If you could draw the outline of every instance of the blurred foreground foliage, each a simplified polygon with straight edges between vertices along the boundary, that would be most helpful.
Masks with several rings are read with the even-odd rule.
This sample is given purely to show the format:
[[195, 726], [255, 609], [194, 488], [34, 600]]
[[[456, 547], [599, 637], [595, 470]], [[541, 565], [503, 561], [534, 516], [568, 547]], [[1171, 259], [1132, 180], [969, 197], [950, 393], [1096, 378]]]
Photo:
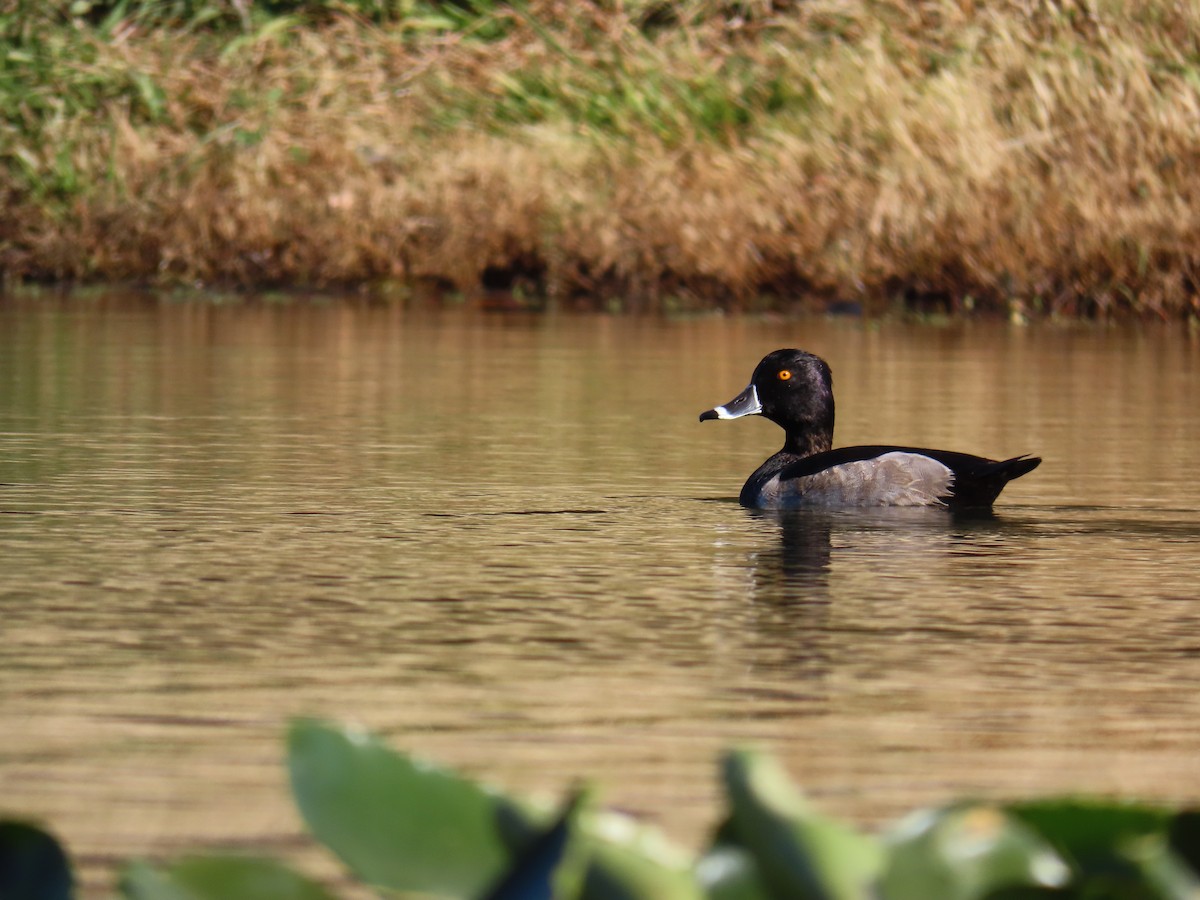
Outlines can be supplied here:
[[[708, 848], [695, 858], [670, 844], [659, 832], [620, 814], [600, 809], [588, 788], [576, 789], [557, 810], [512, 797], [391, 749], [371, 735], [315, 721], [297, 721], [289, 731], [288, 752], [293, 795], [312, 834], [338, 856], [356, 879], [391, 896], [413, 895], [481, 900], [816, 900], [967, 900], [1033, 898], [1104, 898], [1108, 900], [1185, 900], [1200, 892], [1200, 814], [1139, 805], [1068, 799], [1001, 804], [966, 801], [913, 813], [879, 835], [865, 834], [816, 812], [770, 756], [747, 750], [731, 752], [720, 766], [727, 811]], [[234, 856], [186, 858], [167, 866], [132, 863], [120, 878], [120, 894], [129, 900], [331, 900], [329, 889], [273, 861]], [[67, 900], [73, 891], [67, 855], [50, 835], [32, 824], [0, 822], [0, 896], [8, 900]]]

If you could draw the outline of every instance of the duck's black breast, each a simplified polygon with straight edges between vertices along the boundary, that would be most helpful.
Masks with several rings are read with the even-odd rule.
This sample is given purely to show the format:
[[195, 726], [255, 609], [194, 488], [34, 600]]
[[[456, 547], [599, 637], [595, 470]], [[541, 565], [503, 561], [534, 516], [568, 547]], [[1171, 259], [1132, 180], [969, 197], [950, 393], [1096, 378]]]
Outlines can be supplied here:
[[787, 508], [813, 506], [902, 506], [963, 507], [990, 506], [1007, 482], [1034, 469], [1041, 459], [1020, 457], [1000, 462], [968, 454], [920, 448], [876, 445], [840, 448], [802, 457], [783, 451], [768, 459], [745, 483], [739, 499], [744, 506], [762, 508]]

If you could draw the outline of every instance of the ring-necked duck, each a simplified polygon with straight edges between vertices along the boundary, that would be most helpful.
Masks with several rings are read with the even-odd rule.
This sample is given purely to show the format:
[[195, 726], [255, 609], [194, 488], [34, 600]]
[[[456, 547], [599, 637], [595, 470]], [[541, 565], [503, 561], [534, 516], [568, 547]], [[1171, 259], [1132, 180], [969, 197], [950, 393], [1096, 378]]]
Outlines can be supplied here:
[[757, 508], [785, 508], [813, 506], [939, 506], [955, 508], [990, 507], [1006, 484], [1039, 466], [1041, 458], [1024, 456], [998, 461], [956, 452], [895, 446], [861, 446], [831, 449], [834, 424], [834, 402], [830, 367], [816, 355], [794, 349], [781, 349], [768, 354], [758, 365], [747, 388], [729, 402], [700, 414], [700, 421], [761, 415], [782, 427], [787, 435], [782, 449], [768, 459], [747, 479], [739, 498], [743, 506]]

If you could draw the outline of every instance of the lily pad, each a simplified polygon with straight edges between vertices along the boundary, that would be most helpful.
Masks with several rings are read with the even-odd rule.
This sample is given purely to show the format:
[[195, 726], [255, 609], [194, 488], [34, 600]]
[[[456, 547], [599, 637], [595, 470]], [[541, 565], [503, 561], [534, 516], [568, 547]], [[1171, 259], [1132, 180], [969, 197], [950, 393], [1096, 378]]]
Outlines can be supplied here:
[[278, 900], [332, 900], [332, 896], [323, 887], [280, 864], [269, 860], [224, 856], [212, 856], [181, 860], [164, 872], [144, 864], [136, 864], [127, 869], [121, 880], [121, 892], [130, 900]]
[[354, 873], [370, 884], [399, 890], [457, 897], [477, 897], [497, 883], [510, 864], [512, 857], [500, 838], [497, 823], [499, 812], [509, 801], [452, 772], [393, 751], [379, 739], [362, 732], [334, 727], [303, 719], [292, 725], [289, 736], [289, 763], [294, 797], [313, 835], [332, 849]]
[[582, 896], [583, 900], [700, 900], [704, 895], [693, 874], [691, 858], [668, 841], [659, 830], [620, 813], [608, 811], [593, 811], [581, 817], [581, 828], [589, 861], [585, 875]]
[[764, 882], [754, 857], [742, 847], [731, 844], [716, 844], [697, 862], [696, 877], [709, 900], [774, 900]]
[[764, 882], [774, 896], [800, 900], [856, 900], [872, 895], [872, 885], [882, 870], [884, 854], [878, 841], [815, 812], [774, 759], [762, 753], [742, 750], [731, 753], [725, 758], [723, 774], [730, 805], [730, 832], [753, 857]]
[[882, 882], [882, 894], [889, 900], [925, 900], [934, 896], [943, 900], [977, 900], [1004, 889], [1021, 887], [1060, 888], [1068, 882], [1071, 870], [1056, 850], [1030, 827], [994, 806], [978, 804], [917, 812], [905, 818], [891, 834], [889, 860]]
[[[563, 870], [571, 843], [579, 808], [584, 804], [585, 793], [579, 791], [568, 802], [554, 823], [531, 840], [499, 883], [488, 892], [485, 900], [554, 900], [566, 893], [570, 896], [578, 896], [578, 877], [566, 892], [559, 886], [564, 879]], [[566, 873], [568, 879], [577, 873]]]
[[72, 894], [73, 880], [70, 864], [63, 848], [53, 836], [35, 825], [16, 821], [0, 821], [0, 897], [4, 900], [69, 900]]

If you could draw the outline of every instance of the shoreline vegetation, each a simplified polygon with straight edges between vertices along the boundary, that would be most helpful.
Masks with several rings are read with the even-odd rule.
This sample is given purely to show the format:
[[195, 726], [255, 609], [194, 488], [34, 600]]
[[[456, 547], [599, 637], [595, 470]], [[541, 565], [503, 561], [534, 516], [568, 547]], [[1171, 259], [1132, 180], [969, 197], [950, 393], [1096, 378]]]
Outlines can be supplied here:
[[1180, 2], [1117, 0], [794, 0], [311, 0], [9, 0], [0, 4], [0, 275], [10, 287], [27, 282], [123, 282], [255, 289], [357, 287], [402, 293], [422, 287], [478, 299], [496, 291], [531, 307], [665, 311], [821, 311], [839, 303], [881, 311], [987, 312], [1024, 317], [1200, 319], [1200, 6]]

